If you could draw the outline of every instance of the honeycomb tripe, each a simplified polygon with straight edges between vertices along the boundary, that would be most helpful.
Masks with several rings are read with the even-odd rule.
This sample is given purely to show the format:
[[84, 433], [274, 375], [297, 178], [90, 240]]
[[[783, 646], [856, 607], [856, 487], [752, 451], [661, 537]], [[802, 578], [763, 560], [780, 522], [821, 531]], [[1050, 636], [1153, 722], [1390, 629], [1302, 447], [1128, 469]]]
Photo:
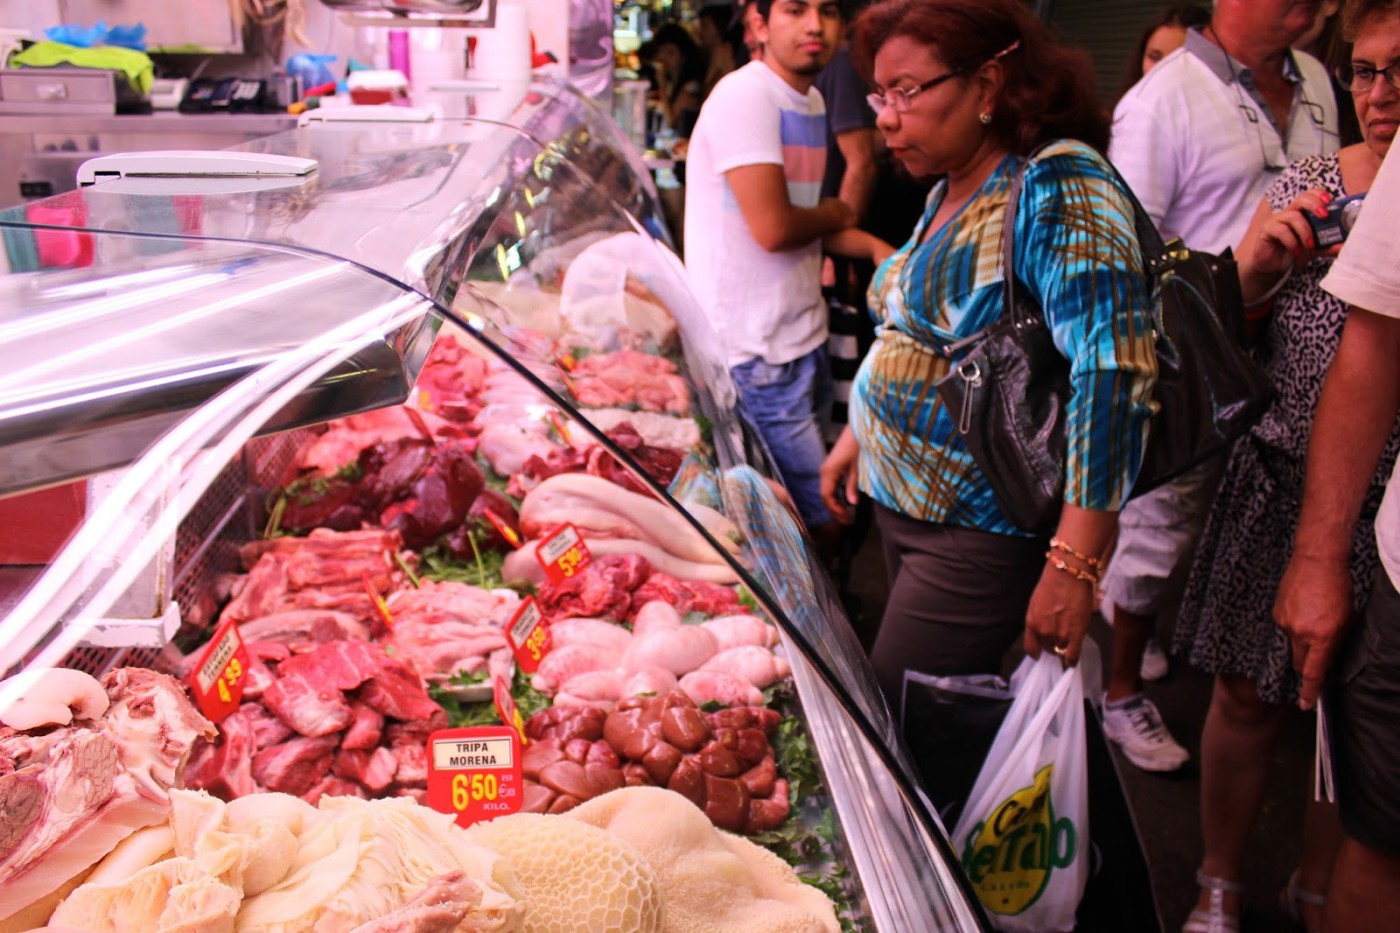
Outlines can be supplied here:
[[504, 856], [526, 894], [525, 933], [663, 933], [664, 903], [660, 880], [652, 867], [633, 847], [604, 830], [579, 822], [541, 814], [518, 813], [475, 826], [467, 832], [471, 842]]

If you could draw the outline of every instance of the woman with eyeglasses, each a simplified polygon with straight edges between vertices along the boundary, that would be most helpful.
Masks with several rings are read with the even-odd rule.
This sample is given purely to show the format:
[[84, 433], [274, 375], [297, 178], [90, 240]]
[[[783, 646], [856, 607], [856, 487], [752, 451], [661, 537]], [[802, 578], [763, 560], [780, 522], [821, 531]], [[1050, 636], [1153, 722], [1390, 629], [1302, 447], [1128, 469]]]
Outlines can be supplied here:
[[[898, 710], [905, 670], [938, 674], [996, 672], [1007, 649], [1021, 636], [1031, 655], [1049, 649], [1076, 663], [1092, 610], [1098, 559], [1114, 532], [1117, 510], [1139, 469], [1156, 370], [1142, 263], [1130, 201], [1102, 155], [1108, 132], [1086, 57], [1056, 44], [1034, 14], [1019, 0], [884, 0], [867, 9], [854, 24], [853, 52], [878, 91], [869, 98], [890, 153], [915, 177], [941, 176], [909, 241], [879, 267], [868, 294], [878, 338], [856, 377], [849, 426], [822, 468], [823, 499], [836, 515], [848, 515], [859, 488], [874, 499], [890, 580], [890, 597], [871, 657], [881, 687]], [[1067, 408], [1066, 504], [1055, 535], [1049, 539], [1024, 532], [1004, 517], [957, 429], [958, 413], [945, 409], [933, 386], [959, 360], [959, 344], [1003, 317], [1001, 240], [1010, 186], [1024, 167], [1015, 223], [1013, 275], [1043, 310], [1057, 347], [1070, 361], [1073, 395]]]
[[[1400, 127], [1400, 0], [1348, 0], [1343, 15], [1344, 36], [1354, 43], [1350, 62], [1338, 69], [1338, 78], [1350, 92], [1364, 140], [1330, 155], [1306, 158], [1290, 164], [1268, 190], [1241, 244], [1238, 258], [1243, 293], [1263, 331], [1257, 353], [1277, 393], [1273, 407], [1234, 450], [1201, 540], [1178, 619], [1174, 645], [1195, 667], [1216, 674], [1216, 685], [1202, 740], [1203, 876], [1227, 884], [1213, 911], [1208, 891], [1202, 891], [1202, 928], [1212, 912], [1232, 922], [1237, 916], [1242, 857], [1272, 764], [1272, 746], [1299, 692], [1289, 640], [1274, 624], [1270, 612], [1291, 551], [1305, 478], [1305, 456], [1324, 376], [1339, 345], [1346, 308], [1318, 285], [1335, 255], [1341, 230], [1328, 208], [1368, 190]], [[1335, 810], [1314, 804], [1306, 822], [1302, 862], [1284, 897], [1312, 931], [1321, 929], [1321, 906], [1338, 840]], [[1400, 442], [1397, 430], [1373, 480], [1367, 507], [1353, 539], [1350, 567], [1356, 606], [1364, 606], [1378, 561], [1372, 522]]]

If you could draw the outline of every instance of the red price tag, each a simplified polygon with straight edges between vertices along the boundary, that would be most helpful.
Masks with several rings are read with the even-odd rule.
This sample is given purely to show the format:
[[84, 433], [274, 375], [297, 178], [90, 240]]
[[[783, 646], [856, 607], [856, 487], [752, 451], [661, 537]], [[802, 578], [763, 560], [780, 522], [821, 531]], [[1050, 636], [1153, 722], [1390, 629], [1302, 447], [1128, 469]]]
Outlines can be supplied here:
[[456, 815], [458, 825], [463, 827], [518, 811], [523, 803], [523, 786], [520, 739], [515, 730], [504, 725], [440, 730], [430, 734], [427, 751], [428, 765], [427, 804], [436, 811]]
[[388, 630], [393, 631], [393, 621], [390, 609], [387, 602], [375, 587], [370, 577], [368, 570], [362, 570], [362, 580], [365, 591], [370, 598], [374, 608]]
[[493, 680], [493, 700], [500, 719], [505, 726], [512, 729], [522, 745], [528, 744], [528, 740], [525, 735], [523, 719], [512, 697], [507, 679], [498, 674]]
[[491, 509], [488, 507], [483, 509], [483, 514], [496, 531], [515, 549], [519, 549], [523, 543], [516, 531]]
[[572, 577], [588, 565], [592, 558], [581, 536], [571, 523], [564, 523], [540, 542], [536, 554], [549, 582], [556, 584]]
[[549, 628], [534, 598], [528, 596], [512, 618], [506, 630], [506, 635], [520, 669], [528, 674], [533, 674], [551, 647]]
[[240, 706], [244, 676], [251, 660], [234, 621], [228, 620], [220, 626], [193, 670], [191, 682], [197, 703], [206, 717], [213, 722], [220, 722]]

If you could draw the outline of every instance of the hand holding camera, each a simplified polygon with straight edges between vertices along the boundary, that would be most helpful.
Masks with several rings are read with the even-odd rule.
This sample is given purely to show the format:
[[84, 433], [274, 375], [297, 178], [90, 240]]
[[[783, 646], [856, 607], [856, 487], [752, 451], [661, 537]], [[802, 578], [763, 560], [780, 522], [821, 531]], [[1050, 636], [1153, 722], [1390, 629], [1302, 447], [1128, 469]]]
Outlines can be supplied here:
[[1365, 194], [1363, 193], [1334, 200], [1328, 203], [1323, 216], [1308, 212], [1304, 214], [1313, 232], [1317, 249], [1324, 249], [1339, 245], [1344, 242], [1360, 213]]

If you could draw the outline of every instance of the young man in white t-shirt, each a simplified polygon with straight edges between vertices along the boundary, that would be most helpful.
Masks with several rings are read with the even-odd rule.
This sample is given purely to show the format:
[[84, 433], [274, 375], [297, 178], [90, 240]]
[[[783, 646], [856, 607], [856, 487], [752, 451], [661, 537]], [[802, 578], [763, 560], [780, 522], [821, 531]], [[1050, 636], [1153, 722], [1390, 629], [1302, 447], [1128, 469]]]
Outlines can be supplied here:
[[[1351, 305], [1342, 340], [1324, 384], [1309, 445], [1305, 492], [1293, 554], [1276, 599], [1273, 616], [1292, 642], [1295, 667], [1301, 675], [1300, 706], [1313, 708], [1336, 657], [1335, 680], [1328, 694], [1328, 718], [1336, 764], [1336, 791], [1345, 842], [1339, 852], [1326, 898], [1324, 927], [1331, 932], [1389, 930], [1400, 914], [1400, 592], [1400, 469], [1392, 472], [1375, 524], [1381, 568], [1365, 612], [1348, 635], [1353, 605], [1349, 568], [1350, 546], [1370, 480], [1400, 409], [1400, 266], [1396, 261], [1394, 219], [1400, 212], [1400, 160], [1391, 149], [1367, 195], [1361, 216], [1321, 287]], [[1382, 64], [1388, 73], [1400, 68], [1394, 60]]]
[[[820, 422], [831, 401], [831, 378], [825, 354], [828, 312], [819, 287], [823, 239], [853, 226], [855, 213], [837, 197], [819, 197], [826, 156], [824, 103], [811, 84], [834, 54], [842, 30], [839, 4], [833, 0], [758, 0], [763, 58], [725, 76], [704, 103], [689, 145], [684, 238], [687, 268], [693, 289], [720, 338], [746, 408], [771, 451], [799, 511], [819, 546], [833, 544], [840, 528], [820, 500], [818, 472], [825, 454]], [[841, 251], [878, 255], [859, 231], [850, 231], [835, 245]]]

